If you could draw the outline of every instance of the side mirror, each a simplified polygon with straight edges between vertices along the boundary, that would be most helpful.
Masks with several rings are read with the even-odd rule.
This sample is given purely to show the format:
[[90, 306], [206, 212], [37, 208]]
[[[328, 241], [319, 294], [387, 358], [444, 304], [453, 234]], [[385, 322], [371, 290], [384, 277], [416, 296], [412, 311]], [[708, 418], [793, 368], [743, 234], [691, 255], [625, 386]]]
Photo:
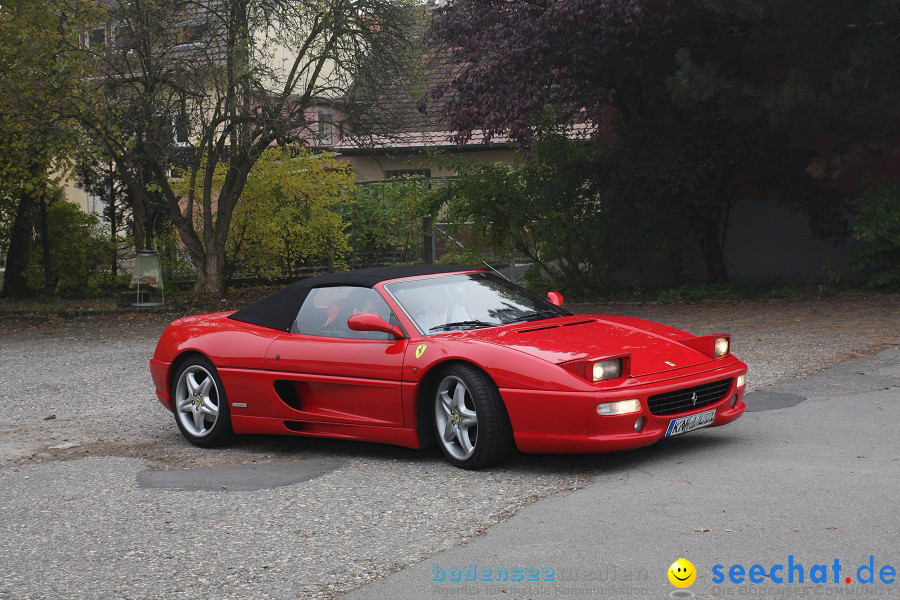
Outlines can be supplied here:
[[349, 329], [354, 331], [369, 332], [381, 332], [390, 334], [396, 339], [401, 339], [405, 337], [402, 329], [398, 326], [391, 325], [375, 314], [356, 314], [349, 317], [347, 323]]
[[547, 300], [552, 304], [558, 306], [562, 306], [563, 302], [564, 302], [564, 298], [562, 294], [558, 292], [550, 291], [547, 295]]

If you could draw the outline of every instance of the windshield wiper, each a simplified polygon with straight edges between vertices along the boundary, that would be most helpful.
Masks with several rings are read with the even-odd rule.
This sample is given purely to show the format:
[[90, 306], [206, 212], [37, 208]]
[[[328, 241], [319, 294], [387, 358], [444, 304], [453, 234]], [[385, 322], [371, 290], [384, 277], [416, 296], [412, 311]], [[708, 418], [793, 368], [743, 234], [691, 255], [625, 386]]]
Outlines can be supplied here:
[[520, 322], [524, 322], [540, 320], [547, 318], [554, 318], [560, 316], [555, 311], [544, 310], [546, 311], [537, 311], [509, 321], [505, 324], [511, 324]]
[[488, 322], [477, 320], [468, 320], [464, 321], [460, 321], [448, 323], [429, 328], [429, 332], [439, 330], [447, 330], [459, 327], [494, 327], [501, 324]]

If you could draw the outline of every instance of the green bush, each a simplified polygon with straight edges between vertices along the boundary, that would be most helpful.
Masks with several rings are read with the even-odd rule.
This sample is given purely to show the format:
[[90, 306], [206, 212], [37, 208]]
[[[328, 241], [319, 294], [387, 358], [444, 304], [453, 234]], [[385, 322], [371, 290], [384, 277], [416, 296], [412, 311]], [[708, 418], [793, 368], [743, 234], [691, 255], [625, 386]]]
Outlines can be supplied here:
[[524, 280], [538, 292], [551, 287], [576, 296], [592, 294], [609, 287], [617, 274], [627, 273], [632, 282], [640, 279], [645, 268], [681, 255], [676, 242], [677, 219], [663, 210], [643, 207], [639, 202], [618, 199], [603, 167], [609, 153], [604, 144], [570, 139], [563, 129], [544, 134], [529, 155], [520, 157], [511, 165], [482, 162], [461, 162], [457, 167], [457, 176], [444, 193], [453, 222], [474, 221], [475, 225], [469, 241], [502, 256], [513, 254], [531, 259], [535, 265]]
[[868, 189], [857, 198], [855, 204], [856, 211], [854, 220], [853, 237], [861, 242], [854, 254], [854, 267], [865, 276], [869, 287], [892, 288], [900, 287], [900, 183], [882, 183]]
[[[47, 217], [50, 246], [50, 262], [54, 293], [70, 297], [95, 297], [109, 292], [113, 282], [111, 276], [112, 241], [100, 227], [99, 220], [95, 215], [82, 212], [77, 205], [62, 199], [56, 199], [47, 205]], [[35, 291], [44, 289], [43, 241], [38, 226], [38, 234], [32, 249], [27, 277], [29, 287]]]
[[423, 235], [423, 224], [426, 216], [433, 213], [437, 183], [410, 179], [356, 185], [355, 196], [341, 207], [341, 213], [348, 226], [349, 241], [352, 249], [351, 263], [412, 262], [422, 259]]
[[259, 277], [293, 277], [303, 266], [327, 264], [337, 267], [344, 266], [349, 247], [345, 227], [337, 207], [353, 190], [354, 177], [348, 165], [329, 153], [316, 154], [307, 149], [273, 149], [266, 150], [251, 171], [234, 215], [229, 245], [229, 262], [244, 265]]

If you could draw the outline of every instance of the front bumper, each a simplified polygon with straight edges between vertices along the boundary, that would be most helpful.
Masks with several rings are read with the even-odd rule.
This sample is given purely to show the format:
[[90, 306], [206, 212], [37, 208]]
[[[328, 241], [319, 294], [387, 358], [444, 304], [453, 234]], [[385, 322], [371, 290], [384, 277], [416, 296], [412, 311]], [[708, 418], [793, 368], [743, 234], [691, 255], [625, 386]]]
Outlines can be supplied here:
[[[739, 418], [747, 406], [742, 402], [746, 387], [736, 388], [737, 376], [747, 372], [746, 365], [737, 360], [725, 367], [699, 372], [680, 373], [671, 371], [672, 377], [663, 380], [625, 387], [586, 392], [543, 391], [501, 388], [500, 392], [506, 406], [513, 429], [517, 448], [524, 453], [588, 453], [617, 451], [651, 445], [663, 438], [670, 420], [714, 409], [717, 413], [711, 427], [725, 425]], [[647, 400], [649, 396], [728, 379], [732, 382], [722, 400], [685, 412], [666, 415], [654, 415], [649, 410]], [[641, 403], [641, 411], [627, 415], [601, 416], [596, 411], [598, 403], [637, 398]], [[642, 416], [646, 420], [641, 431], [635, 431], [635, 423]], [[738, 402], [731, 406], [735, 394]]]
[[169, 388], [169, 370], [172, 365], [154, 358], [150, 360], [150, 368], [151, 376], [154, 382], [157, 396], [160, 401], [168, 410], [173, 411]]

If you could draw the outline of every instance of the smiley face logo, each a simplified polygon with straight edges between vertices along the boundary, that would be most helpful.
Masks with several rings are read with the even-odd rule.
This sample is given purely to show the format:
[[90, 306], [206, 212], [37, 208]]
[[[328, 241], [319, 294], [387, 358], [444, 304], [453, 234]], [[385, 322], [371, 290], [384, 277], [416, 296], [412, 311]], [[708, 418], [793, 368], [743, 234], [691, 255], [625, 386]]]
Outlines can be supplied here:
[[692, 585], [696, 578], [697, 571], [693, 564], [689, 561], [683, 558], [678, 558], [669, 568], [667, 572], [668, 577], [673, 586], [680, 588], [686, 588]]

